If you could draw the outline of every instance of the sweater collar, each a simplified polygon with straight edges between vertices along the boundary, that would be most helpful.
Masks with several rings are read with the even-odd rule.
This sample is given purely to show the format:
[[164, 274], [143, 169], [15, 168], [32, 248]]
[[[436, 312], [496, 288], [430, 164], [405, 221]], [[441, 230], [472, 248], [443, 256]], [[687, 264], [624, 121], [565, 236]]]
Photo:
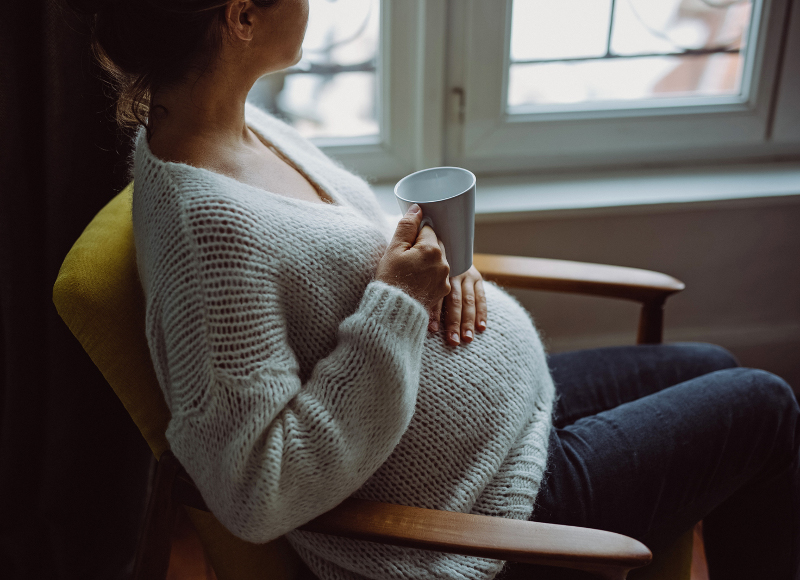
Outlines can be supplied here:
[[[230, 180], [244, 188], [255, 189], [291, 202], [324, 207], [336, 207], [345, 208], [350, 207], [328, 183], [326, 179], [315, 170], [313, 164], [306, 163], [303, 157], [305, 147], [297, 147], [295, 141], [304, 139], [298, 134], [293, 136], [294, 130], [265, 112], [248, 104], [246, 108], [246, 124], [266, 145], [274, 148], [300, 170], [307, 179], [322, 190], [333, 200], [333, 204], [324, 203], [320, 204], [285, 196], [244, 183], [224, 174], [205, 168], [178, 162], [165, 161], [155, 155], [150, 149], [145, 129], [141, 126], [135, 139], [135, 157], [163, 168], [176, 167], [188, 172], [200, 172], [217, 179]], [[304, 145], [314, 147], [307, 141]]]

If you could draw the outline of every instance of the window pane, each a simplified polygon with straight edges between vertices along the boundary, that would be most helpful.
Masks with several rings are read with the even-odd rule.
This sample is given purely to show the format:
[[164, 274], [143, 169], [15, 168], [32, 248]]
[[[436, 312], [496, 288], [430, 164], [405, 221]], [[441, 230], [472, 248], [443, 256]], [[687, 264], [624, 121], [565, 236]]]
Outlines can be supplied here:
[[717, 48], [739, 49], [743, 46], [752, 8], [750, 1], [722, 2], [707, 0], [661, 0], [657, 2], [650, 0], [617, 0], [615, 7], [615, 19], [611, 47], [613, 53], [623, 55]]
[[611, 0], [514, 0], [512, 10], [511, 53], [511, 61], [601, 56], [606, 53], [606, 47], [611, 5]]
[[[655, 106], [662, 97], [704, 97], [742, 94], [742, 72], [754, 0], [612, 0], [613, 22], [597, 17], [587, 18], [574, 12], [571, 18], [548, 16], [545, 9], [534, 11], [531, 6], [540, 0], [514, 0], [508, 94], [507, 106], [512, 114], [536, 112], [536, 105], [551, 107], [561, 105], [560, 110], [585, 109], [594, 102], [596, 108], [611, 107], [615, 101], [651, 101]], [[521, 30], [548, 29], [547, 35], [541, 36], [558, 49], [519, 49], [520, 43], [532, 48], [538, 41], [525, 38]], [[595, 54], [588, 54], [585, 49], [571, 51], [562, 42], [578, 48], [589, 37], [594, 38]], [[597, 54], [600, 34], [607, 49]], [[608, 5], [604, 0], [595, 0], [597, 5]]]
[[736, 94], [739, 81], [739, 55], [719, 54], [690, 57], [664, 56], [629, 59], [615, 59], [548, 63], [512, 66], [510, 72], [508, 102], [509, 108], [520, 108], [534, 103], [542, 105], [587, 103], [609, 101], [628, 101], [666, 97], [707, 96], [725, 94]]
[[248, 97], [249, 101], [256, 103], [289, 122], [306, 137], [357, 137], [378, 135], [380, 130], [377, 111], [378, 103], [377, 65], [380, 28], [380, 0], [310, 0], [309, 22], [303, 45], [303, 57], [300, 63], [290, 69], [262, 77], [253, 88]]

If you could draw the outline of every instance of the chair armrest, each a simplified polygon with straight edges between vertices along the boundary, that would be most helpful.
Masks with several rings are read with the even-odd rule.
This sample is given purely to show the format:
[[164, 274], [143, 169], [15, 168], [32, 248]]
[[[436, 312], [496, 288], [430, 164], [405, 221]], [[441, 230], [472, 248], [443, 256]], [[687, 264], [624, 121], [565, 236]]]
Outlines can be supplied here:
[[485, 279], [507, 287], [576, 293], [632, 300], [642, 303], [637, 340], [638, 344], [656, 344], [662, 342], [663, 326], [663, 309], [665, 300], [671, 295], [684, 289], [685, 285], [680, 281], [665, 274], [641, 269], [561, 260], [482, 254], [474, 254], [473, 263]]
[[643, 544], [626, 536], [599, 530], [426, 509], [353, 499], [348, 499], [338, 506], [301, 527], [302, 530], [394, 545], [481, 557], [579, 569], [595, 573], [608, 579], [624, 579], [630, 569], [648, 564], [653, 556]]
[[[349, 498], [336, 507], [302, 526], [301, 530], [393, 545], [480, 557], [570, 568], [592, 572], [609, 580], [624, 580], [631, 569], [648, 564], [653, 556], [642, 543], [631, 538], [607, 531], [411, 507]], [[172, 520], [167, 514], [179, 503], [205, 511], [209, 511], [194, 483], [171, 451], [166, 451], [159, 460], [152, 494], [148, 507], [148, 519], [155, 516]], [[156, 565], [166, 573], [167, 557], [160, 553], [154, 565], [151, 561], [154, 556], [147, 554], [144, 570]], [[161, 522], [162, 534], [170, 532]], [[146, 574], [135, 577], [147, 578]]]
[[482, 254], [475, 254], [473, 260], [475, 266], [485, 279], [495, 282], [503, 286], [530, 289], [557, 291], [610, 297], [632, 300], [644, 303], [661, 301], [685, 288], [682, 282], [668, 275], [643, 269], [550, 259]]

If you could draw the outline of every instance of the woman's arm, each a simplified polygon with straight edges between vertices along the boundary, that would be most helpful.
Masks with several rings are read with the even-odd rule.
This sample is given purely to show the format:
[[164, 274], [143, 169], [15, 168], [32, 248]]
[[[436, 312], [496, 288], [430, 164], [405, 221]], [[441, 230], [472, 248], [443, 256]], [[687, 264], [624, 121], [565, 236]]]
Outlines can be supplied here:
[[[385, 461], [399, 441], [413, 415], [419, 379], [419, 361], [428, 318], [427, 307], [447, 292], [447, 270], [435, 242], [421, 243], [398, 233], [380, 263], [375, 281], [369, 284], [355, 312], [340, 323], [335, 351], [317, 362], [308, 380], [300, 381], [298, 361], [289, 341], [284, 309], [304, 307], [295, 302], [281, 263], [254, 240], [250, 225], [232, 209], [215, 208], [214, 212], [189, 218], [187, 246], [173, 249], [176, 261], [158, 294], [165, 298], [155, 310], [162, 313], [153, 337], [163, 350], [160, 356], [173, 417], [167, 435], [173, 451], [195, 481], [211, 511], [236, 535], [252, 542], [266, 542], [327, 511], [357, 490]], [[414, 215], [397, 231], [418, 234]]]
[[428, 316], [418, 303], [397, 289], [375, 281], [369, 285], [357, 311], [341, 323], [336, 350], [317, 364], [310, 378], [302, 384], [294, 357], [285, 341], [266, 337], [276, 329], [267, 327], [257, 339], [269, 342], [263, 366], [246, 377], [237, 377], [222, 361], [209, 365], [200, 360], [194, 373], [175, 377], [177, 383], [195, 385], [195, 397], [176, 400], [168, 435], [172, 449], [197, 484], [214, 515], [236, 535], [251, 542], [266, 542], [327, 511], [357, 490], [391, 453], [410, 422], [416, 400], [420, 354]]

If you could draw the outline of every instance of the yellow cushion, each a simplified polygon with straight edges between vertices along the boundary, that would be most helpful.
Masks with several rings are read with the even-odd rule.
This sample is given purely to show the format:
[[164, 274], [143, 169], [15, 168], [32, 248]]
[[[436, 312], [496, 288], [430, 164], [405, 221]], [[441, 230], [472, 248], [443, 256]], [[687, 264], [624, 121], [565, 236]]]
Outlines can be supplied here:
[[[112, 387], [157, 457], [169, 448], [165, 435], [170, 416], [151, 362], [145, 334], [145, 304], [136, 266], [131, 210], [133, 184], [130, 184], [100, 211], [86, 228], [65, 258], [54, 286], [53, 299], [59, 314]], [[209, 513], [187, 508], [188, 514], [196, 528], [219, 580], [296, 580], [307, 575], [307, 569], [284, 538], [264, 545], [250, 544], [235, 537]]]
[[131, 215], [132, 184], [127, 187], [98, 213], [75, 243], [63, 262], [54, 287], [54, 302], [59, 314], [105, 377], [137, 425], [156, 457], [169, 448], [165, 435], [170, 416], [151, 363], [145, 335], [145, 304], [137, 272]]

